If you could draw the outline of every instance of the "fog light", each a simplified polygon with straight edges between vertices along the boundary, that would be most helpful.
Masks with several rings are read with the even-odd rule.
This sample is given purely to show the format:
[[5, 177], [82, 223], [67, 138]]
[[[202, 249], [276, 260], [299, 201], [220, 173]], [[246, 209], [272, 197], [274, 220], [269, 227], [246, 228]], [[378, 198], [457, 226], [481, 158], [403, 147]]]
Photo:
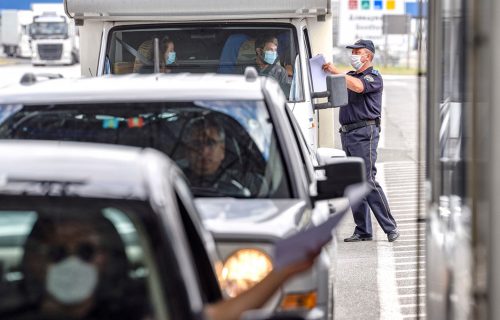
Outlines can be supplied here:
[[294, 294], [287, 294], [282, 300], [281, 305], [281, 309], [285, 310], [304, 309], [312, 309], [316, 307], [317, 301], [317, 294], [314, 290], [313, 292]]
[[252, 287], [272, 271], [273, 268], [271, 260], [267, 254], [257, 249], [241, 249], [232, 254], [224, 263], [219, 276], [219, 280], [221, 287], [228, 296], [234, 297], [247, 290]]

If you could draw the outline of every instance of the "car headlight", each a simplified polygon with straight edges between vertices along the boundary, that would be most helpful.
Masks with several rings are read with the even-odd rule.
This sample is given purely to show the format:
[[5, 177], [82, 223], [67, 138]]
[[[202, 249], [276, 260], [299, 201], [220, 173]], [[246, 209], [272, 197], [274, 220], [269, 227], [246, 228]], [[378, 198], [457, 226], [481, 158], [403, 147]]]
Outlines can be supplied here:
[[256, 284], [272, 271], [273, 267], [272, 262], [268, 255], [260, 250], [254, 249], [240, 249], [232, 254], [224, 263], [219, 274], [219, 280], [221, 287], [228, 296], [234, 297], [247, 290]]

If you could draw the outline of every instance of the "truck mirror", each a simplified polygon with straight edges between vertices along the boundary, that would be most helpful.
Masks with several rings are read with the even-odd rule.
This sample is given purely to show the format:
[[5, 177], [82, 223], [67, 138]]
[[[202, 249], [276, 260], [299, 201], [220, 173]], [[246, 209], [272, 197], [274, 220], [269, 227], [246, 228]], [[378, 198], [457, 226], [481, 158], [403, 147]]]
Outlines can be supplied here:
[[314, 93], [312, 95], [313, 98], [328, 98], [328, 103], [320, 103], [314, 104], [315, 109], [323, 109], [341, 107], [347, 105], [348, 101], [347, 85], [346, 80], [344, 74], [337, 74], [333, 75], [327, 75], [326, 81], [327, 91]]
[[315, 201], [331, 199], [343, 196], [346, 188], [351, 185], [354, 184], [366, 182], [365, 164], [363, 159], [358, 157], [349, 157], [345, 158], [331, 158], [326, 164], [314, 168], [317, 170], [324, 170], [324, 175], [323, 179], [317, 181], [317, 195], [312, 199]]

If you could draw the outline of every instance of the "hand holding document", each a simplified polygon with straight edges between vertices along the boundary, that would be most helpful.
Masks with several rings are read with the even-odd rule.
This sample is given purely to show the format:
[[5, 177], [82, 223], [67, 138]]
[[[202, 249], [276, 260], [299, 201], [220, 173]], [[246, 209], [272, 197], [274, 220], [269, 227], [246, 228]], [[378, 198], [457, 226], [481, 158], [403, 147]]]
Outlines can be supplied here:
[[326, 85], [326, 78], [328, 74], [324, 71], [322, 67], [326, 62], [325, 58], [322, 54], [318, 54], [310, 59], [310, 65], [314, 92], [322, 92], [327, 90]]
[[347, 187], [345, 191], [345, 195], [350, 202], [343, 207], [338, 209], [336, 213], [332, 215], [323, 223], [293, 235], [277, 242], [275, 248], [274, 261], [275, 268], [279, 270], [289, 265], [308, 260], [312, 254], [319, 252], [323, 246], [329, 242], [332, 238], [332, 232], [349, 210], [351, 208], [355, 209], [359, 206], [367, 194], [372, 190], [371, 186], [366, 183], [361, 183]]

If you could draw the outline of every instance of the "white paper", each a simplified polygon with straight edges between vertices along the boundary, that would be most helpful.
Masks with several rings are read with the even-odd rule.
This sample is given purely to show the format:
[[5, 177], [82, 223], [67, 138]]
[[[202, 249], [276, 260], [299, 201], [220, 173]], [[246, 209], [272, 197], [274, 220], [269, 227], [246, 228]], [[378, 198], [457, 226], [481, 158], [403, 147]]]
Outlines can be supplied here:
[[326, 78], [328, 74], [327, 72], [323, 71], [322, 67], [326, 62], [325, 58], [322, 54], [318, 54], [310, 59], [310, 65], [314, 92], [322, 92], [327, 91], [326, 84]]
[[307, 260], [310, 255], [317, 252], [332, 239], [332, 232], [351, 207], [354, 211], [359, 206], [365, 197], [372, 189], [367, 183], [352, 185], [346, 188], [345, 195], [350, 202], [343, 207], [338, 209], [336, 213], [332, 215], [323, 223], [276, 242], [275, 246], [274, 263], [275, 268], [279, 270], [289, 265]]

